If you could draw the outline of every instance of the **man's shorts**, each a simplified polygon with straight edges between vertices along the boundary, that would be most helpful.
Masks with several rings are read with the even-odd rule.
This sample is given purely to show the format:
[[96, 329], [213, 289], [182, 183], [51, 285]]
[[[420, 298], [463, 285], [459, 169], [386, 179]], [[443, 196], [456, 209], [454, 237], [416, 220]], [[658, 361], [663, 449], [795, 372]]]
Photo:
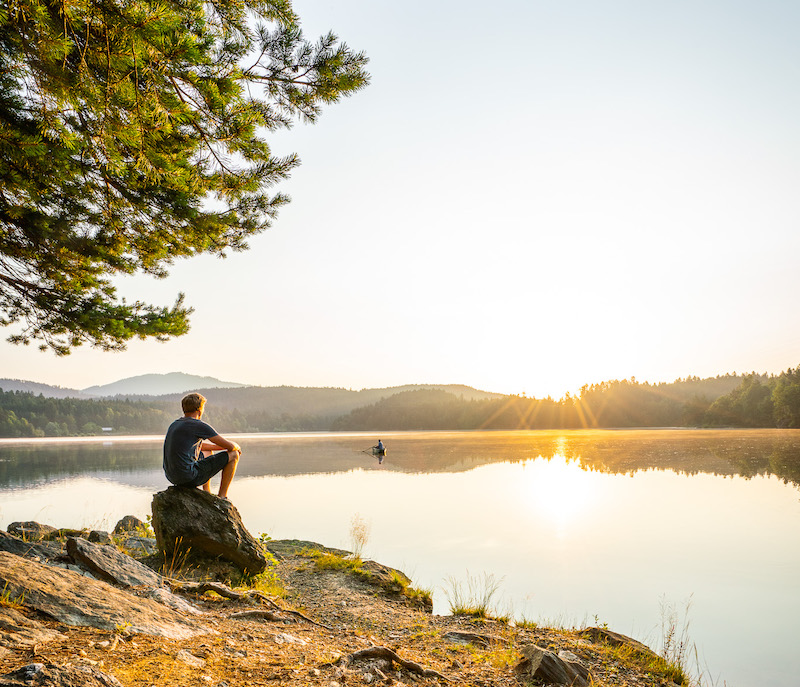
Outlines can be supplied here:
[[213, 454], [207, 457], [202, 457], [195, 462], [198, 473], [196, 478], [189, 482], [179, 485], [182, 487], [197, 487], [204, 484], [221, 471], [228, 464], [228, 455], [227, 451], [221, 451]]

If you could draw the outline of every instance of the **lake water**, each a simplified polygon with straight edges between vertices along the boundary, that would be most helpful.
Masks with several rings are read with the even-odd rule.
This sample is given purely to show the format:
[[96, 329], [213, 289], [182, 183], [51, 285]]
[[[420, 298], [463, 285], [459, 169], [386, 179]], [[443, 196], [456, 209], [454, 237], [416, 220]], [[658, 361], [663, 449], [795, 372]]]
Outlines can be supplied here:
[[[602, 623], [660, 649], [663, 606], [676, 610], [696, 647], [704, 683], [732, 687], [793, 687], [797, 684], [796, 645], [800, 635], [800, 430], [730, 431], [608, 431], [384, 433], [388, 454], [382, 463], [365, 452], [379, 437], [360, 433], [243, 435], [235, 437], [245, 450], [230, 495], [251, 533], [308, 540], [351, 550], [350, 529], [356, 515], [371, 526], [364, 555], [409, 573], [417, 586], [433, 589], [436, 613], [447, 613], [452, 583], [491, 574], [501, 584], [494, 601], [496, 612], [566, 626]], [[161, 436], [105, 440], [0, 441], [0, 528], [23, 519], [63, 526], [109, 529], [124, 515], [147, 516], [153, 493], [168, 486], [161, 471]]]

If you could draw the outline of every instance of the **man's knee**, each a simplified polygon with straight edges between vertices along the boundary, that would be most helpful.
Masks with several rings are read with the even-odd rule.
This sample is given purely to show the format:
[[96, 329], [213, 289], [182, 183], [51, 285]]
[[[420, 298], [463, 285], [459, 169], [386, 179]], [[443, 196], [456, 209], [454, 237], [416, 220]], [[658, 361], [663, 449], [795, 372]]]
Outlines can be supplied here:
[[234, 463], [238, 462], [240, 455], [240, 451], [228, 451], [228, 464]]

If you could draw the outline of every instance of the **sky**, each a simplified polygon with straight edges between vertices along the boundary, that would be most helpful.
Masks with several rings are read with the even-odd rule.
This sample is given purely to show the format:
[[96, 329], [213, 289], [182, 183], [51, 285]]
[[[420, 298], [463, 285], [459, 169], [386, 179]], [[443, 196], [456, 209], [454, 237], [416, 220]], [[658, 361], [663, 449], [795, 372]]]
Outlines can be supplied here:
[[774, 373], [800, 365], [800, 319], [797, 314], [800, 201], [800, 4], [786, 0], [675, 0], [671, 2], [572, 0], [420, 1], [294, 0], [308, 38], [333, 30], [353, 48], [368, 53], [371, 86], [326, 110], [315, 125], [298, 125], [269, 139], [276, 154], [298, 153], [303, 163], [280, 188], [293, 198], [270, 230], [250, 240], [250, 250], [221, 260], [206, 256], [176, 263], [165, 280], [139, 276], [117, 282], [123, 296], [168, 306], [181, 291], [195, 309], [190, 333], [167, 343], [134, 340], [121, 354], [83, 347], [65, 358], [1, 342], [1, 375], [79, 389], [140, 374], [179, 371], [256, 385], [332, 386], [357, 389], [414, 383], [465, 384], [489, 391], [558, 397], [587, 383], [634, 377], [649, 382], [750, 371]]

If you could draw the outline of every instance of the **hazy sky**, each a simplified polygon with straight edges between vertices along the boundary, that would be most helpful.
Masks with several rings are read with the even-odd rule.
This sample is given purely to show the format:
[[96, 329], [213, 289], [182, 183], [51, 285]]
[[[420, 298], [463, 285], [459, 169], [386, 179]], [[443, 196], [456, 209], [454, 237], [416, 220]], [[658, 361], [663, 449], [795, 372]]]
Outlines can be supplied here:
[[206, 257], [176, 264], [169, 279], [132, 278], [121, 284], [125, 296], [170, 305], [180, 290], [196, 310], [190, 334], [166, 344], [134, 341], [124, 353], [111, 354], [84, 347], [65, 359], [2, 343], [3, 376], [81, 388], [147, 372], [181, 371], [260, 385], [374, 387], [413, 383], [462, 383], [493, 391], [559, 396], [586, 383], [629, 377], [652, 381], [753, 370], [771, 372], [800, 365], [799, 269], [800, 231], [800, 4], [788, 0], [648, 1], [499, 0], [490, 4], [465, 1], [295, 0], [308, 36], [332, 30], [370, 57], [371, 87], [326, 111], [315, 126], [300, 126], [271, 140], [277, 153], [297, 152], [304, 163], [281, 188], [294, 198], [271, 229], [251, 241], [251, 250], [222, 260]]

